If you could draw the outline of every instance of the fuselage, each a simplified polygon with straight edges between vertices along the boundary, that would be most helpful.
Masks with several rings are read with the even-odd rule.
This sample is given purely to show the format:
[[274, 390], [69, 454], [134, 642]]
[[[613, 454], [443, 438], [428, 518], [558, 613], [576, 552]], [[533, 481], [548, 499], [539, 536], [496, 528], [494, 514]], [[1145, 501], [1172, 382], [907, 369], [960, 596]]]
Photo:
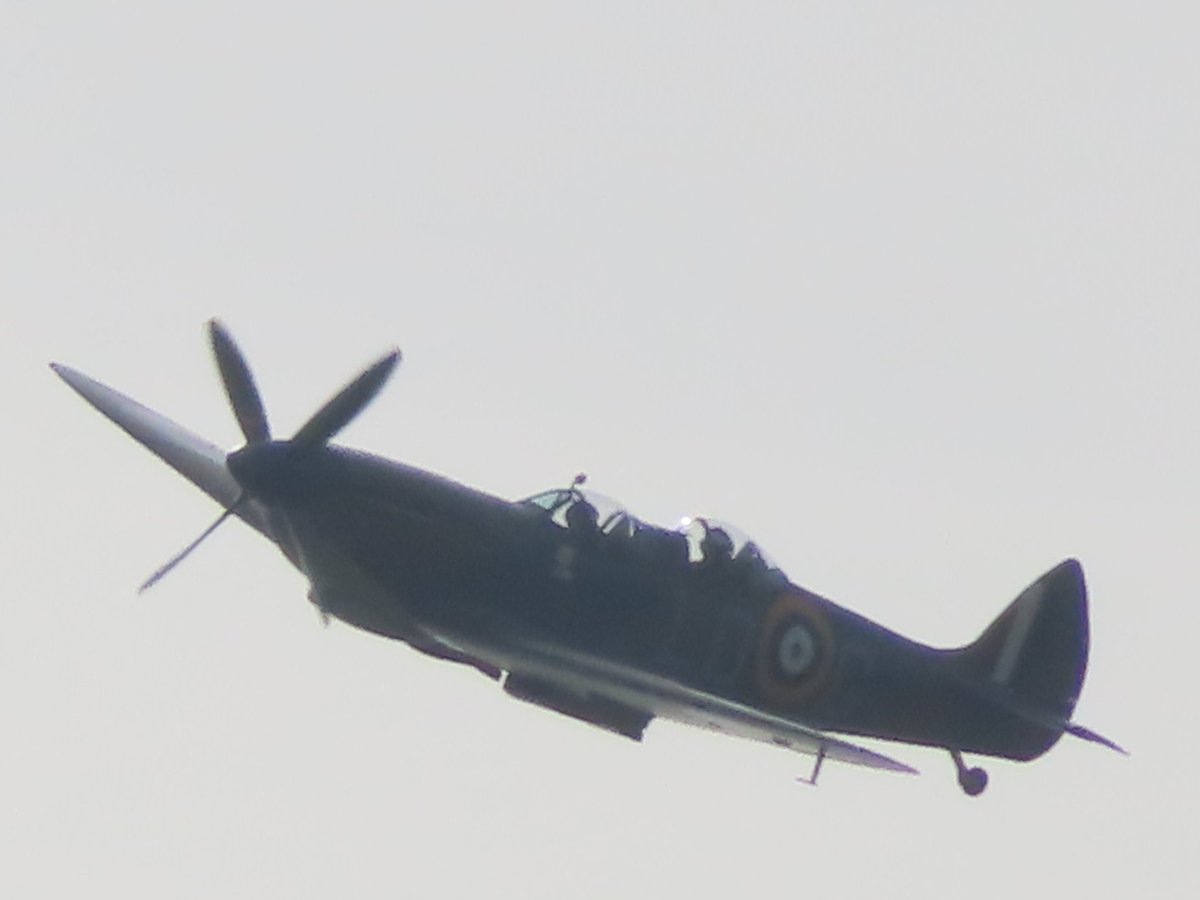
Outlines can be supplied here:
[[[1020, 758], [1043, 753], [1062, 731], [1007, 705], [1004, 696], [962, 673], [955, 653], [920, 645], [799, 587], [759, 560], [727, 554], [696, 558], [667, 531], [648, 527], [601, 529], [595, 523], [573, 524], [568, 511], [502, 499], [421, 470], [336, 446], [296, 455], [277, 442], [229, 458], [229, 469], [248, 494], [271, 511], [282, 547], [312, 581], [314, 598], [325, 612], [356, 626], [428, 649], [428, 634], [488, 652], [481, 668], [512, 657], [522, 645], [554, 646], [575, 655], [614, 662], [817, 728]], [[564, 490], [564, 506], [577, 502]]]

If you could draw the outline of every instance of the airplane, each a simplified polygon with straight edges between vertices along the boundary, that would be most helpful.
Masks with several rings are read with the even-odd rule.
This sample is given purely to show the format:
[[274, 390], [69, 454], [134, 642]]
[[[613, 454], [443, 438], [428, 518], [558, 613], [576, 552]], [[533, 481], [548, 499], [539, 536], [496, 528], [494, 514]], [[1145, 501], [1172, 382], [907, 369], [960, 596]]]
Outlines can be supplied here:
[[65, 365], [51, 368], [86, 401], [222, 506], [220, 517], [141, 586], [152, 586], [228, 518], [237, 517], [275, 543], [310, 584], [309, 598], [322, 615], [404, 643], [432, 657], [470, 666], [499, 683], [508, 695], [639, 741], [653, 718], [672, 720], [787, 748], [815, 757], [810, 775], [796, 779], [814, 785], [825, 760], [902, 773], [916, 769], [845, 738], [870, 738], [946, 749], [964, 793], [978, 796], [988, 783], [986, 770], [964, 763], [964, 752], [1025, 762], [1043, 755], [1066, 733], [1125, 753], [1116, 743], [1070, 720], [1084, 681], [1089, 642], [1086, 586], [1080, 562], [1066, 558], [1031, 584], [970, 645], [940, 650], [908, 639], [793, 583], [751, 540], [713, 520], [696, 517], [673, 529], [655, 526], [585, 489], [580, 475], [568, 485], [513, 502], [407, 465], [329, 443], [377, 395], [400, 361], [397, 349], [363, 371], [285, 440], [273, 438], [258, 389], [243, 355], [224, 326], [214, 319], [207, 326], [218, 372], [246, 444], [229, 453], [129, 398]]

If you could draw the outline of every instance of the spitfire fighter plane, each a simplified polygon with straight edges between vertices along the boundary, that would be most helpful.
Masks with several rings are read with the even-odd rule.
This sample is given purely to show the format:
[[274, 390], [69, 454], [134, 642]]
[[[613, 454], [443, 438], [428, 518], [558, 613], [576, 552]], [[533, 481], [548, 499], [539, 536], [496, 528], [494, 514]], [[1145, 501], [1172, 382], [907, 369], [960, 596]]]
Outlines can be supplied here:
[[156, 582], [225, 519], [236, 516], [274, 542], [311, 583], [310, 599], [324, 615], [408, 644], [423, 654], [477, 668], [513, 696], [639, 741], [653, 718], [661, 717], [790, 748], [816, 758], [807, 781], [813, 784], [825, 759], [910, 774], [912, 767], [842, 737], [868, 737], [947, 749], [965, 793], [978, 795], [988, 783], [985, 770], [964, 764], [963, 752], [1028, 761], [1048, 751], [1064, 733], [1121, 749], [1070, 719], [1084, 679], [1088, 650], [1087, 600], [1082, 568], [1075, 559], [1062, 561], [1024, 590], [971, 645], [937, 650], [905, 638], [793, 583], [753, 543], [713, 521], [694, 518], [675, 530], [654, 526], [582, 489], [582, 480], [514, 503], [412, 467], [329, 443], [379, 392], [400, 359], [395, 351], [368, 368], [322, 407], [288, 440], [273, 439], [257, 388], [242, 353], [215, 320], [208, 326], [217, 367], [246, 444], [230, 454], [120, 393], [64, 365], [51, 366], [84, 399], [221, 505], [221, 518], [146, 582]]

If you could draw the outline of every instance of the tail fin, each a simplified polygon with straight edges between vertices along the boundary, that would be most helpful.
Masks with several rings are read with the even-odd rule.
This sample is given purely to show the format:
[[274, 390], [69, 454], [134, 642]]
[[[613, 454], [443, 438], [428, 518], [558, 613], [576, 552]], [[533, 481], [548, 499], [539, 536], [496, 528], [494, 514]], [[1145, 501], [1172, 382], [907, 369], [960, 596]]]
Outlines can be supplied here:
[[1027, 587], [974, 642], [954, 653], [961, 674], [984, 685], [1031, 726], [1023, 737], [1014, 736], [1012, 756], [1016, 758], [1034, 758], [1049, 749], [1065, 730], [1075, 733], [1068, 725], [1083, 685], [1087, 662], [1087, 589], [1079, 560], [1068, 558]]
[[964, 669], [994, 686], [1031, 713], [1047, 715], [1062, 723], [1069, 722], [1082, 686], [1087, 663], [1089, 642], [1086, 586], [1081, 565], [1077, 560], [1069, 559], [1060, 563], [1024, 590], [973, 643], [959, 651]]

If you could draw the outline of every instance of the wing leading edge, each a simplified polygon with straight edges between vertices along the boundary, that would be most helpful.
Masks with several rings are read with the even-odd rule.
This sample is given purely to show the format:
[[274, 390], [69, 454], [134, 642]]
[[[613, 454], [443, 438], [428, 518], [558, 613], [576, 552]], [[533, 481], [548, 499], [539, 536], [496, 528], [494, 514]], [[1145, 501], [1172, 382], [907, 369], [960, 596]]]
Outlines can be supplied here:
[[[239, 497], [241, 489], [226, 466], [226, 452], [164, 416], [138, 403], [127, 396], [69, 367], [55, 363], [50, 365], [54, 372], [91, 405], [137, 441], [206, 493], [224, 508], [229, 508]], [[264, 509], [251, 502], [241, 504], [235, 513], [250, 525], [278, 544]]]

